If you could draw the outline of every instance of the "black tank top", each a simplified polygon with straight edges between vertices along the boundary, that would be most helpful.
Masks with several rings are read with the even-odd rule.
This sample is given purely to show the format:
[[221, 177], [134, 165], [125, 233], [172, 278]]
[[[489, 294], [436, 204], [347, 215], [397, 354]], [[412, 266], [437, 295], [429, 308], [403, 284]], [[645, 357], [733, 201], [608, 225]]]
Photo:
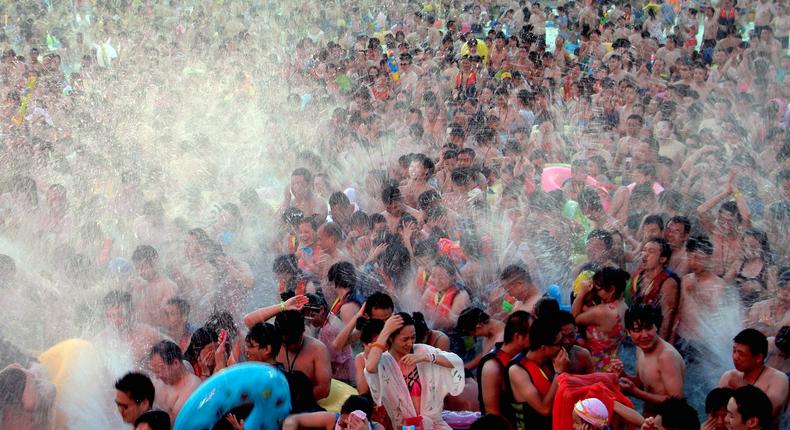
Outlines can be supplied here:
[[[499, 363], [501, 369], [505, 373], [503, 383], [507, 381], [507, 368], [509, 361], [513, 358], [501, 350], [502, 342], [495, 343], [494, 348], [482, 357], [477, 369], [478, 393], [478, 398], [482, 416], [486, 414], [485, 405], [483, 399], [483, 368], [486, 363], [492, 359]], [[513, 414], [509, 412], [510, 404], [507, 398], [506, 390], [500, 391], [500, 414], [506, 417]], [[507, 384], [503, 384], [506, 389]]]

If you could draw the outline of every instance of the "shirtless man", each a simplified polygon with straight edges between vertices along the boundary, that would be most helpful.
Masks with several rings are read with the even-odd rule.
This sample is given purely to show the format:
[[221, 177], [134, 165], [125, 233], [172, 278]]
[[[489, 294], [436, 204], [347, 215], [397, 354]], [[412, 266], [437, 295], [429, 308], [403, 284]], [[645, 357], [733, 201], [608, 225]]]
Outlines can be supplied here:
[[33, 362], [27, 369], [18, 363], [13, 363], [0, 371], [0, 387], [2, 387], [2, 397], [0, 401], [0, 429], [49, 430], [52, 426], [53, 405], [55, 398], [55, 386], [49, 382], [47, 370], [39, 364]]
[[153, 247], [146, 245], [140, 245], [135, 250], [132, 257], [133, 264], [140, 278], [130, 281], [130, 288], [133, 300], [135, 317], [140, 322], [156, 327], [164, 326], [163, 314], [165, 302], [177, 295], [177, 285], [159, 272], [159, 255]]
[[490, 295], [489, 306], [489, 314], [500, 320], [514, 311], [521, 310], [528, 312], [532, 312], [542, 295], [538, 288], [533, 284], [532, 279], [526, 269], [520, 266], [514, 264], [504, 268], [500, 276], [500, 284], [502, 288], [497, 288], [492, 291]]
[[115, 383], [116, 394], [115, 401], [118, 411], [125, 423], [129, 424], [133, 424], [141, 414], [150, 410], [153, 405], [155, 397], [155, 389], [153, 384], [149, 377], [144, 374], [137, 372], [130, 372], [126, 374]]
[[[751, 224], [750, 215], [746, 200], [740, 192], [734, 190], [734, 179], [732, 174], [725, 190], [705, 202], [696, 209], [701, 225], [711, 238], [714, 245], [713, 264], [712, 270], [718, 276], [724, 276], [726, 270], [732, 266], [738, 258], [742, 235], [739, 228], [749, 228]], [[709, 213], [713, 208], [730, 196], [734, 197], [734, 201], [726, 201], [720, 205], [715, 223]]]
[[197, 389], [201, 382], [200, 378], [189, 372], [185, 364], [183, 355], [178, 345], [170, 341], [165, 340], [158, 343], [151, 348], [149, 355], [151, 370], [155, 377], [154, 383], [156, 395], [155, 400], [155, 406], [169, 414], [172, 422], [174, 422], [179, 412], [190, 395]]
[[465, 368], [469, 369], [473, 369], [477, 368], [485, 352], [492, 350], [497, 343], [503, 342], [504, 336], [505, 325], [502, 321], [493, 319], [481, 309], [476, 307], [470, 307], [465, 309], [460, 313], [456, 326], [456, 332], [465, 336], [482, 337], [483, 341], [482, 353], [475, 356], [472, 360], [465, 362]]
[[[178, 297], [174, 297], [167, 301], [165, 307], [163, 333], [167, 336], [181, 347], [182, 351], [186, 351], [191, 339], [191, 336], [194, 330], [188, 323], [190, 315], [190, 304], [185, 300]], [[199, 321], [206, 321], [206, 318]]]
[[768, 352], [768, 341], [765, 335], [754, 329], [746, 329], [735, 335], [732, 356], [735, 369], [724, 372], [719, 382], [719, 387], [727, 387], [735, 389], [748, 385], [753, 385], [766, 393], [772, 404], [772, 417], [777, 420], [785, 409], [788, 400], [788, 376], [764, 363]]
[[[688, 360], [694, 360], [701, 359], [698, 352], [693, 350], [693, 344], [705, 341], [698, 328], [701, 323], [701, 319], [718, 310], [723, 301], [723, 296], [727, 288], [725, 281], [710, 271], [710, 260], [713, 253], [713, 245], [707, 237], [695, 237], [687, 240], [686, 247], [688, 258], [689, 273], [684, 276], [681, 281], [681, 297], [678, 330], [677, 328], [678, 339], [676, 343]], [[690, 345], [685, 345], [689, 341]], [[686, 349], [685, 346], [692, 348]]]
[[313, 191], [314, 182], [312, 173], [303, 166], [294, 170], [291, 175], [290, 186], [285, 189], [284, 201], [277, 215], [278, 219], [282, 212], [289, 207], [295, 207], [300, 209], [307, 216], [316, 214], [323, 220], [326, 216], [326, 204], [315, 197]]
[[189, 231], [185, 243], [185, 252], [186, 262], [174, 275], [174, 280], [178, 286], [181, 296], [187, 300], [192, 309], [192, 320], [201, 323], [206, 320], [213, 310], [214, 291], [218, 280], [217, 268], [208, 261], [208, 253], [211, 240], [203, 229], [197, 228]]
[[632, 287], [633, 304], [643, 304], [660, 307], [663, 322], [659, 329], [660, 336], [673, 344], [677, 323], [677, 309], [680, 299], [680, 291], [679, 278], [666, 268], [672, 252], [669, 244], [661, 237], [647, 239], [649, 240], [642, 246], [640, 266], [633, 278]]
[[393, 234], [397, 234], [397, 227], [401, 216], [405, 213], [410, 214], [416, 218], [419, 218], [419, 212], [407, 206], [403, 203], [402, 194], [397, 186], [389, 186], [384, 188], [381, 194], [381, 198], [382, 202], [385, 206], [385, 210], [381, 213], [385, 218], [387, 222], [387, 230]]
[[684, 396], [683, 385], [685, 370], [685, 365], [681, 356], [673, 346], [658, 335], [658, 330], [662, 323], [662, 317], [660, 311], [654, 307], [639, 304], [634, 306], [627, 311], [624, 318], [627, 332], [638, 348], [636, 353], [637, 361], [637, 372], [635, 376], [630, 376], [621, 371], [620, 386], [622, 390], [644, 401], [644, 408], [643, 415], [647, 417], [655, 415], [654, 407], [670, 398], [680, 398]]
[[302, 372], [313, 384], [313, 396], [316, 401], [328, 397], [331, 380], [331, 359], [327, 346], [311, 336], [305, 335], [305, 318], [300, 310], [310, 301], [307, 296], [297, 295], [284, 302], [256, 310], [244, 316], [244, 323], [248, 328], [276, 317], [275, 326], [279, 328], [282, 336], [282, 346], [277, 357], [277, 361], [284, 364], [286, 373]]
[[507, 395], [504, 390], [505, 372], [510, 361], [515, 355], [529, 347], [529, 333], [532, 317], [529, 313], [522, 311], [514, 311], [507, 319], [504, 326], [503, 342], [495, 345], [480, 361], [477, 371], [480, 409], [482, 414], [495, 414], [505, 416], [509, 416], [508, 410]]
[[[319, 256], [318, 267], [318, 273], [315, 275], [320, 277], [322, 283], [326, 283], [329, 269], [332, 265], [341, 261], [350, 261], [351, 257], [338, 247], [343, 243], [343, 232], [340, 226], [333, 222], [322, 224], [318, 231], [318, 244], [322, 251]], [[326, 291], [331, 291], [331, 288], [327, 288]]]
[[672, 255], [667, 267], [680, 277], [684, 276], [688, 271], [688, 259], [686, 249], [686, 242], [688, 239], [691, 228], [690, 220], [684, 216], [673, 216], [667, 223], [663, 233], [663, 237], [669, 244], [672, 250]]
[[135, 322], [132, 317], [132, 299], [130, 293], [118, 291], [111, 291], [104, 297], [105, 317], [106, 321], [105, 328], [96, 335], [94, 342], [103, 344], [101, 349], [109, 351], [128, 351], [135, 365], [140, 365], [143, 361], [151, 346], [160, 341], [162, 337], [159, 331], [148, 325]]

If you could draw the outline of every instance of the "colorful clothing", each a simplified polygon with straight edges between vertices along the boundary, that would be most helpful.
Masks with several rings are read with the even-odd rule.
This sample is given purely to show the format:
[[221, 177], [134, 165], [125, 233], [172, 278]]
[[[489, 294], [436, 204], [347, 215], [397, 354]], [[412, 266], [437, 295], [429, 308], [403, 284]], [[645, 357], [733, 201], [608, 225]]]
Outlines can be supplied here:
[[[595, 372], [610, 372], [612, 360], [618, 358], [617, 353], [620, 345], [625, 338], [625, 330], [621, 315], [617, 312], [617, 320], [613, 327], [609, 330], [605, 332], [599, 325], [587, 326], [586, 331], [587, 345], [592, 357]], [[612, 310], [616, 310], [618, 304], [612, 303], [607, 306]]]

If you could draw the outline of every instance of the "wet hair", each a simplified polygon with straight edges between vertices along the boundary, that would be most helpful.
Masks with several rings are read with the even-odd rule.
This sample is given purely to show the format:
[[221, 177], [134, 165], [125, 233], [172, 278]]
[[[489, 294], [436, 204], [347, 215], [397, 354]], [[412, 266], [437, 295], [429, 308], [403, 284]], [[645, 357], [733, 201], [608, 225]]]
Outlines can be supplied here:
[[434, 175], [435, 169], [435, 164], [430, 158], [423, 154], [415, 154], [413, 158], [409, 161], [413, 162], [418, 161], [426, 171], [425, 176], [429, 178]]
[[705, 401], [705, 410], [706, 414], [712, 414], [726, 408], [728, 403], [734, 392], [734, 390], [728, 387], [718, 387], [710, 391], [707, 395]]
[[[357, 328], [360, 332], [360, 341], [365, 344], [369, 344], [374, 341], [372, 340], [380, 334], [383, 329], [385, 321], [381, 320], [373, 319], [368, 319], [360, 318], [357, 324]], [[417, 323], [415, 320], [415, 328], [417, 327]]]
[[734, 215], [739, 223], [742, 221], [742, 218], [735, 201], [729, 201], [722, 203], [719, 209], [719, 212], [728, 212]]
[[106, 308], [112, 306], [119, 306], [132, 307], [132, 297], [130, 293], [122, 291], [117, 290], [113, 290], [106, 294], [103, 299], [103, 304]]
[[470, 425], [468, 430], [488, 430], [492, 429], [505, 430], [512, 430], [513, 427], [509, 421], [503, 417], [499, 415], [492, 414], [484, 415], [477, 419]]
[[272, 270], [275, 273], [288, 273], [294, 275], [298, 273], [298, 266], [296, 256], [292, 254], [279, 255], [281, 256], [276, 257], [273, 263]]
[[134, 250], [132, 257], [132, 261], [136, 263], [147, 262], [152, 263], [158, 260], [159, 256], [155, 248], [149, 245], [140, 245]]
[[733, 340], [735, 343], [747, 346], [753, 355], [762, 355], [763, 359], [767, 358], [768, 350], [768, 342], [766, 336], [761, 332], [752, 328], [747, 328], [738, 333]]
[[551, 318], [559, 312], [560, 310], [559, 302], [553, 298], [547, 296], [543, 296], [535, 305], [534, 311], [535, 313], [535, 317], [539, 319], [542, 318], [544, 319]]
[[375, 213], [371, 215], [370, 214], [370, 218], [371, 226], [381, 223], [385, 223], [387, 222], [385, 217], [380, 213]]
[[588, 242], [593, 239], [597, 239], [601, 240], [604, 244], [607, 250], [611, 249], [613, 245], [613, 240], [612, 236], [608, 231], [601, 229], [594, 229], [588, 234], [587, 239]]
[[428, 326], [424, 316], [421, 312], [413, 312], [412, 316], [414, 323], [416, 335], [416, 343], [426, 343], [431, 331], [430, 327]]
[[191, 309], [189, 303], [185, 300], [179, 297], [173, 297], [166, 302], [167, 305], [174, 305], [178, 310], [182, 316], [188, 316]]
[[14, 368], [6, 368], [0, 372], [0, 387], [3, 387], [0, 391], [0, 418], [2, 418], [3, 411], [7, 408], [20, 406], [27, 381], [27, 375], [22, 369]]
[[405, 327], [410, 326], [414, 326], [415, 324], [413, 319], [411, 315], [407, 313], [403, 312], [399, 312], [394, 314], [402, 317], [403, 321], [403, 325], [392, 333], [388, 341], [390, 341], [396, 337]]
[[598, 211], [602, 210], [603, 208], [600, 198], [596, 191], [588, 188], [585, 188], [579, 193], [578, 198], [579, 207], [583, 210]]
[[535, 351], [544, 346], [557, 346], [557, 336], [559, 335], [561, 327], [554, 318], [548, 317], [550, 318], [537, 318], [531, 325], [529, 334], [530, 346], [530, 350]]
[[660, 215], [652, 214], [654, 215], [649, 215], [645, 217], [642, 223], [642, 226], [649, 225], [656, 225], [660, 228], [658, 229], [662, 231], [664, 230], [664, 224], [663, 220]]
[[603, 289], [607, 291], [614, 289], [614, 294], [617, 299], [622, 298], [628, 281], [630, 279], [630, 275], [628, 272], [616, 267], [605, 267], [595, 272], [592, 279], [597, 284]]
[[396, 185], [391, 185], [386, 187], [382, 190], [381, 195], [382, 202], [386, 205], [395, 202], [400, 202], [402, 199], [402, 195], [400, 190]]
[[338, 288], [345, 288], [350, 290], [354, 290], [357, 280], [356, 269], [352, 263], [345, 261], [341, 261], [334, 264], [328, 269], [328, 281], [333, 284]]
[[516, 278], [531, 284], [532, 280], [528, 272], [523, 266], [516, 264], [512, 264], [505, 267], [502, 271], [500, 275], [500, 280], [504, 282]]
[[137, 372], [129, 372], [115, 382], [115, 388], [117, 390], [126, 393], [133, 401], [139, 405], [142, 401], [147, 400], [150, 408], [154, 403], [155, 397], [155, 388], [150, 378], [145, 374]]
[[377, 309], [394, 310], [394, 304], [392, 298], [388, 294], [381, 292], [375, 292], [367, 298], [364, 306], [365, 310], [364, 313], [369, 316], [373, 315], [372, 314], [372, 309]]
[[445, 255], [439, 255], [436, 259], [433, 267], [439, 267], [446, 271], [451, 278], [455, 279], [458, 275], [457, 267], [449, 257]]
[[760, 389], [752, 385], [746, 385], [737, 389], [733, 393], [732, 398], [735, 402], [742, 420], [744, 422], [752, 418], [756, 418], [761, 429], [767, 429], [771, 427], [772, 413], [772, 404], [768, 396]]
[[652, 327], [659, 329], [663, 321], [663, 316], [659, 307], [643, 304], [637, 304], [630, 307], [626, 312], [624, 318], [626, 329], [630, 331], [635, 327], [639, 329], [646, 329]]
[[292, 172], [291, 176], [300, 176], [304, 177], [305, 181], [308, 185], [313, 183], [313, 176], [311, 172], [306, 168], [302, 167], [299, 167]]
[[208, 318], [205, 324], [205, 328], [214, 332], [218, 335], [222, 329], [226, 330], [230, 339], [235, 339], [238, 333], [238, 328], [231, 313], [225, 310], [219, 310], [212, 313]]
[[311, 228], [313, 231], [317, 231], [320, 225], [319, 221], [315, 215], [310, 215], [312, 216], [306, 216], [301, 219], [299, 223], [299, 225], [305, 224], [309, 224]]
[[359, 210], [353, 213], [350, 218], [350, 226], [361, 226], [367, 229], [371, 229], [371, 221], [369, 215], [363, 211]]
[[283, 223], [293, 226], [298, 226], [301, 222], [304, 217], [304, 213], [301, 209], [294, 207], [288, 207], [283, 213], [281, 219]]
[[153, 346], [149, 353], [149, 358], [151, 358], [155, 355], [159, 355], [163, 360], [165, 364], [171, 364], [177, 361], [183, 361], [184, 356], [180, 348], [176, 343], [167, 340], [163, 340]]
[[153, 411], [148, 411], [142, 414], [135, 420], [134, 425], [136, 429], [141, 424], [147, 424], [151, 430], [171, 430], [171, 423], [169, 413], [159, 410], [151, 410]]
[[714, 248], [713, 244], [708, 237], [704, 236], [696, 236], [689, 239], [686, 244], [686, 251], [689, 253], [701, 253], [709, 256], [713, 254]]
[[660, 257], [666, 258], [666, 265], [670, 259], [672, 254], [672, 250], [670, 245], [663, 237], [659, 237], [649, 239], [646, 243], [655, 243], [659, 245], [660, 249]]
[[417, 197], [418, 208], [423, 211], [430, 207], [433, 203], [442, 201], [441, 196], [437, 191], [433, 189], [428, 190], [423, 192]]
[[358, 395], [350, 395], [345, 401], [341, 407], [340, 414], [347, 414], [357, 410], [364, 412], [367, 416], [371, 416], [373, 410], [373, 406], [369, 399], [365, 397]]
[[691, 223], [689, 219], [685, 216], [675, 216], [670, 218], [666, 224], [667, 227], [670, 224], [681, 224], [684, 228], [684, 234], [689, 234], [691, 230]]
[[339, 205], [346, 206], [350, 205], [351, 203], [347, 196], [343, 192], [337, 191], [330, 195], [328, 203], [331, 208], [335, 207]]
[[343, 232], [341, 228], [337, 223], [333, 222], [327, 222], [321, 226], [322, 232], [333, 238], [339, 242], [343, 240]]
[[192, 333], [189, 343], [184, 353], [184, 358], [192, 364], [196, 364], [201, 352], [205, 346], [218, 341], [218, 336], [217, 332], [208, 329], [204, 327], [200, 327]]
[[522, 310], [512, 312], [505, 321], [504, 336], [504, 342], [508, 343], [512, 342], [516, 334], [525, 335], [529, 336], [530, 327], [533, 320], [532, 315], [527, 312]]
[[660, 415], [662, 419], [662, 427], [668, 430], [696, 430], [700, 429], [700, 423], [698, 415], [695, 409], [689, 405], [686, 399], [676, 398], [670, 398], [655, 406], [655, 415]]
[[486, 324], [492, 318], [481, 309], [477, 307], [470, 307], [465, 309], [464, 309], [458, 317], [456, 327], [457, 332], [465, 334], [471, 334], [475, 329], [478, 324]]
[[267, 346], [271, 346], [271, 354], [276, 357], [281, 348], [282, 342], [282, 336], [274, 325], [270, 323], [258, 323], [251, 327], [245, 338], [246, 342], [255, 341], [261, 349]]
[[303, 314], [299, 311], [295, 310], [287, 310], [276, 315], [274, 324], [282, 336], [283, 344], [288, 345], [295, 344], [301, 340], [305, 330], [305, 322]]

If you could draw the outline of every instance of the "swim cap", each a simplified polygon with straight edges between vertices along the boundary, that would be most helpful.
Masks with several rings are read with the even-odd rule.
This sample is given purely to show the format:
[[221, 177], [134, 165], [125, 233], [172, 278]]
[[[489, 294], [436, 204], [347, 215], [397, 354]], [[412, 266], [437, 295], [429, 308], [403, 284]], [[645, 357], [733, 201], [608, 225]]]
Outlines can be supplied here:
[[608, 411], [605, 405], [598, 398], [588, 398], [577, 402], [574, 407], [574, 412], [584, 421], [598, 428], [604, 428], [608, 423]]

